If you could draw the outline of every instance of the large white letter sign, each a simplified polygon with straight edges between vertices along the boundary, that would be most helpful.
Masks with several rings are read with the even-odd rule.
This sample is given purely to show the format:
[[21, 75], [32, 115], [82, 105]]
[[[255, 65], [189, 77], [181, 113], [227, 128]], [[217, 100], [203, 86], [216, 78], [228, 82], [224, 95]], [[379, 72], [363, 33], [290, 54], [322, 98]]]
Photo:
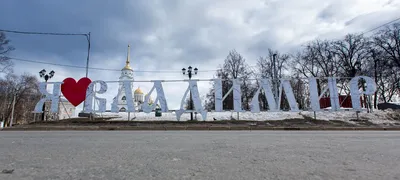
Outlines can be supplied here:
[[320, 100], [318, 92], [317, 82], [315, 77], [310, 77], [312, 78], [308, 78], [309, 82], [310, 95], [310, 99], [311, 107], [313, 111], [320, 111], [320, 105], [319, 100]]
[[[350, 82], [350, 94], [351, 92], [352, 105], [353, 109], [357, 110], [361, 110], [360, 99], [361, 94], [370, 95], [374, 94], [377, 89], [376, 85], [373, 79], [369, 77], [363, 76], [359, 76], [352, 78], [352, 80]], [[361, 92], [360, 92], [359, 88], [358, 83], [360, 79], [364, 79], [366, 84], [365, 89], [366, 87], [365, 91]]]
[[277, 105], [274, 97], [269, 79], [261, 79], [261, 85], [259, 89], [256, 92], [251, 102], [251, 112], [256, 113], [260, 112], [259, 103], [258, 97], [261, 90], [262, 89], [263, 89], [268, 103], [269, 110], [272, 111], [277, 111]]
[[[162, 112], [168, 112], [168, 107], [164, 92], [163, 87], [161, 81], [154, 81], [154, 84], [152, 88], [149, 93], [145, 96], [145, 100], [143, 104], [142, 103], [142, 108], [145, 113], [149, 113], [155, 108], [157, 103], [158, 103], [159, 101]], [[154, 89], [156, 89], [157, 95], [157, 96], [153, 104], [151, 105], [149, 105], [149, 98], [152, 93]]]
[[223, 98], [222, 93], [223, 95], [222, 90], [222, 80], [220, 79], [214, 79], [214, 89], [215, 93], [214, 91], [215, 98], [214, 96], [215, 106], [215, 111], [218, 112], [222, 112], [223, 110], [223, 100], [222, 100]]
[[[93, 81], [88, 87], [86, 93], [86, 97], [85, 101], [84, 112], [105, 112], [106, 110], [106, 99], [104, 98], [100, 98], [96, 96], [96, 93], [101, 94], [104, 94], [107, 90], [107, 84], [103, 81]], [[93, 100], [97, 101], [99, 102], [98, 107], [99, 105], [99, 109], [94, 111], [93, 108], [95, 105], [93, 107]], [[98, 83], [100, 84], [100, 87], [99, 91], [96, 92], [96, 89], [94, 88], [97, 82]]]
[[[42, 82], [43, 83], [39, 83], [39, 90], [44, 97], [36, 104], [34, 111], [36, 113], [42, 113], [43, 104], [47, 101], [51, 100], [51, 112], [53, 113], [57, 113], [58, 111], [58, 107], [60, 95], [61, 90], [60, 89], [62, 82], [56, 82], [52, 83]], [[47, 90], [47, 84], [53, 84], [53, 94], [50, 94]]]
[[290, 111], [295, 112], [299, 111], [295, 97], [289, 80], [283, 80], [283, 79], [281, 80], [279, 98], [278, 109], [280, 109], [281, 100], [282, 92], [282, 88], [284, 91], [286, 96], [290, 107]]
[[118, 98], [121, 93], [122, 89], [125, 91], [125, 95], [127, 104], [127, 108], [126, 112], [135, 112], [135, 107], [133, 103], [132, 90], [132, 88], [131, 81], [123, 81], [122, 86], [120, 89], [120, 90], [118, 93], [117, 98], [114, 99], [112, 104], [111, 107], [111, 112], [119, 112], [118, 103]]
[[255, 93], [251, 101], [250, 107], [251, 111], [251, 112], [255, 113], [259, 113], [260, 111], [260, 106], [259, 99], [258, 101], [260, 91], [262, 87], [260, 87]]
[[336, 78], [332, 77], [329, 77], [328, 80], [328, 84], [330, 97], [331, 103], [331, 111], [336, 111], [340, 110], [339, 95], [338, 91]]
[[180, 110], [177, 110], [176, 112], [177, 120], [179, 121], [181, 116], [185, 111], [183, 108], [183, 107], [185, 103], [185, 98], [186, 98], [189, 91], [190, 90], [192, 96], [192, 100], [195, 108], [195, 111], [200, 113], [202, 116], [203, 120], [206, 120], [207, 116], [207, 111], [204, 110], [202, 105], [198, 89], [197, 82], [196, 80], [189, 80], [189, 86], [186, 91], [182, 99], [181, 104]]
[[325, 88], [323, 90], [320, 95], [318, 94], [317, 83], [316, 78], [314, 77], [310, 78], [309, 77], [310, 96], [311, 106], [313, 111], [320, 111], [320, 103], [319, 101], [323, 94], [325, 94], [327, 90], [329, 90], [331, 107], [330, 111], [336, 111], [340, 110], [339, 96], [337, 86], [336, 78], [332, 77], [328, 77], [328, 86]]
[[233, 82], [233, 95], [234, 111], [237, 112], [241, 112], [243, 111], [242, 108], [241, 90], [241, 88], [240, 83], [238, 79], [234, 79], [232, 80]]

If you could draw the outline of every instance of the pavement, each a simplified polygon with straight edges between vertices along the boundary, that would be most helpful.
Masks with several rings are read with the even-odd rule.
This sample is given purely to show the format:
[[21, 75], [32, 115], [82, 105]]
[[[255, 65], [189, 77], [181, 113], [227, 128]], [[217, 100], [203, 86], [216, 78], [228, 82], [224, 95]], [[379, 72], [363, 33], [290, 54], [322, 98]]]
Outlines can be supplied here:
[[69, 179], [73, 180], [110, 179], [144, 179], [148, 180], [155, 179], [247, 179], [361, 179], [365, 180], [370, 179], [400, 179], [400, 134], [396, 131], [0, 131], [0, 180], [48, 180]]

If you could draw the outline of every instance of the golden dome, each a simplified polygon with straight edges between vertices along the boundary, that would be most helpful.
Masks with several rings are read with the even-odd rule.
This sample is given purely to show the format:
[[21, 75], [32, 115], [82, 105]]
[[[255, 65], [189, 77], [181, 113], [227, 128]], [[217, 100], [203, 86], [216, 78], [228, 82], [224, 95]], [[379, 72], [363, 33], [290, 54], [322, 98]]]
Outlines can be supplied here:
[[137, 88], [134, 92], [134, 94], [144, 94], [142, 90], [139, 88]]
[[129, 64], [128, 62], [122, 70], [132, 70], [132, 69]]
[[128, 45], [128, 50], [127, 55], [126, 64], [124, 68], [121, 70], [133, 70], [130, 66], [130, 45]]

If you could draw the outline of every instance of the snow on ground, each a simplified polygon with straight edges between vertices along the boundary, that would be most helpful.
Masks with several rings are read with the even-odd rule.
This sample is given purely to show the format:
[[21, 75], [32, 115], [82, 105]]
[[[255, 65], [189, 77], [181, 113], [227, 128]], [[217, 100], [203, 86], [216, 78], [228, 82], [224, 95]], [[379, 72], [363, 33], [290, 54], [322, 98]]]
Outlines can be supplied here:
[[[355, 122], [349, 120], [357, 120], [357, 115], [356, 111], [352, 110], [348, 111], [339, 111], [335, 112], [327, 111], [316, 112], [316, 118], [320, 120], [338, 120], [343, 121], [354, 124]], [[387, 111], [375, 110], [372, 111], [374, 112], [368, 113], [365, 111], [360, 112], [358, 115], [358, 119], [363, 120], [367, 120], [375, 124], [382, 124], [387, 123], [391, 124], [395, 122], [394, 121], [387, 118], [388, 113]], [[304, 111], [300, 114], [313, 118], [314, 118], [314, 112]]]
[[[206, 121], [214, 121], [214, 117], [217, 120], [233, 120], [231, 119], [240, 120], [279, 120], [295, 118], [303, 118], [299, 113], [287, 112], [263, 112], [259, 113], [243, 112], [239, 113], [239, 118], [237, 112], [208, 112]], [[177, 120], [176, 113], [172, 112], [165, 113], [163, 112], [161, 117], [156, 117], [154, 112], [148, 114], [143, 112], [137, 113], [130, 113], [130, 117], [131, 119], [136, 116], [135, 120], [145, 121], [146, 120]], [[98, 114], [104, 117], [117, 117], [111, 120], [128, 120], [128, 112], [112, 113], [107, 112], [107, 113]], [[190, 120], [190, 113], [185, 113], [181, 116], [180, 121]], [[202, 120], [201, 114], [194, 115], [198, 120]]]
[[[295, 119], [293, 118], [303, 119], [305, 116], [310, 118], [314, 118], [314, 112], [310, 111], [303, 111], [299, 112], [259, 112], [261, 113], [243, 112], [239, 113], [239, 118], [237, 112], [208, 112], [206, 121], [214, 121], [214, 117], [217, 120], [252, 120], [259, 121], [270, 120], [274, 120]], [[349, 111], [342, 110], [344, 111], [333, 112], [325, 110], [325, 111], [316, 112], [316, 119], [321, 120], [339, 120], [351, 123], [356, 123], [349, 120], [356, 120], [357, 116], [356, 112], [351, 110]], [[387, 111], [375, 110], [371, 113], [367, 113], [366, 111], [359, 112], [358, 116], [360, 120], [368, 120], [375, 124], [382, 124], [386, 123], [391, 124], [397, 122], [392, 120], [388, 117], [388, 113], [394, 113], [391, 111]], [[169, 120], [176, 121], [176, 114], [173, 112], [162, 113], [162, 117], [156, 117], [154, 112], [151, 113], [138, 112], [134, 113], [130, 113], [130, 119], [134, 121], [158, 121]], [[128, 120], [128, 112], [123, 112], [115, 113], [107, 112], [98, 114], [103, 117], [112, 117], [111, 121], [116, 120]], [[180, 121], [185, 121], [190, 120], [190, 113], [184, 113], [181, 117]], [[203, 120], [200, 114], [194, 115], [199, 120]]]

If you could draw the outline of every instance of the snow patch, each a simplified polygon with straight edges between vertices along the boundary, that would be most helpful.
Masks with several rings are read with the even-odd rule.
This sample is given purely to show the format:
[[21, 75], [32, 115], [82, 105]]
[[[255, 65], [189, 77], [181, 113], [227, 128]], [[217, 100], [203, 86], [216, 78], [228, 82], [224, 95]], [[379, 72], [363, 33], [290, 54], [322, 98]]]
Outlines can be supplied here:
[[[259, 112], [261, 113], [243, 112], [238, 113], [236, 112], [208, 112], [206, 121], [223, 120], [247, 120], [258, 121], [273, 120], [296, 119], [304, 119], [305, 117], [309, 118], [314, 119], [314, 112], [310, 111], [302, 111], [300, 112]], [[321, 111], [315, 113], [316, 119], [329, 121], [330, 120], [338, 120], [354, 124], [355, 122], [350, 120], [357, 120], [357, 115], [356, 111], [342, 111], [333, 112], [329, 111]], [[400, 121], [396, 121], [389, 118], [388, 113], [394, 113], [391, 111], [387, 111], [375, 110], [370, 113], [363, 111], [358, 113], [358, 120], [367, 120], [375, 124], [389, 124], [400, 123]], [[130, 115], [130, 120], [135, 121], [176, 121], [176, 114], [173, 112], [162, 113], [162, 117], [155, 117], [155, 112], [148, 113], [140, 112], [132, 113]], [[98, 114], [103, 117], [111, 117], [111, 121], [124, 120], [128, 120], [128, 112], [121, 112], [117, 113], [106, 112], [104, 113]], [[190, 113], [184, 113], [181, 117], [181, 121], [185, 121], [190, 120]], [[201, 114], [194, 114], [194, 118], [202, 122]]]

